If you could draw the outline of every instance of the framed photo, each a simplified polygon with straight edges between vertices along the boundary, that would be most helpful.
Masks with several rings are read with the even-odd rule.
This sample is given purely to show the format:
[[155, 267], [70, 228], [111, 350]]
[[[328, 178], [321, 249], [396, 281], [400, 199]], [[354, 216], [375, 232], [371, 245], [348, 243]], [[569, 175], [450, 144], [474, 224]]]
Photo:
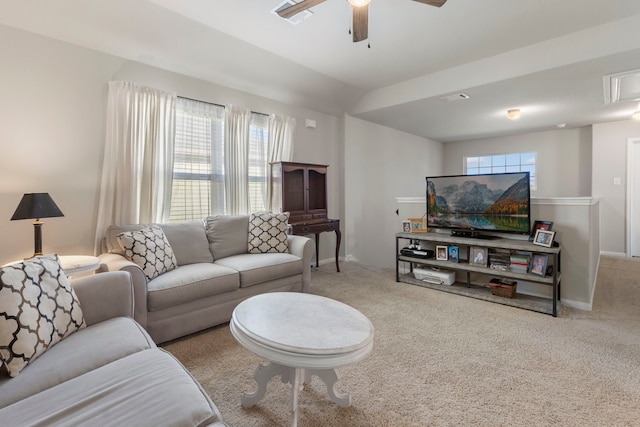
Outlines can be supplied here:
[[405, 232], [411, 232], [411, 222], [407, 220], [402, 222], [402, 231]]
[[535, 234], [534, 239], [532, 243], [541, 246], [547, 247], [551, 247], [553, 243], [555, 235], [555, 231], [547, 231], [542, 229], [538, 229]]
[[447, 246], [443, 246], [437, 245], [436, 248], [436, 260], [447, 261], [448, 259], [448, 248]]
[[407, 218], [410, 223], [410, 228], [412, 233], [423, 233], [427, 232], [427, 224], [426, 219], [427, 218], [424, 217], [420, 218]]
[[456, 262], [456, 264], [459, 260], [459, 248], [456, 246], [449, 246], [448, 249], [448, 257], [450, 262]]
[[544, 230], [549, 231], [552, 229], [553, 223], [552, 221], [544, 221], [536, 220], [532, 228], [531, 233], [529, 237], [529, 241], [533, 241], [535, 237], [537, 230]]
[[475, 265], [483, 266], [486, 267], [488, 259], [488, 248], [472, 246], [471, 245], [469, 253], [469, 263]]
[[548, 260], [548, 255], [534, 254], [531, 260], [529, 271], [530, 274], [532, 274], [544, 277], [546, 273]]

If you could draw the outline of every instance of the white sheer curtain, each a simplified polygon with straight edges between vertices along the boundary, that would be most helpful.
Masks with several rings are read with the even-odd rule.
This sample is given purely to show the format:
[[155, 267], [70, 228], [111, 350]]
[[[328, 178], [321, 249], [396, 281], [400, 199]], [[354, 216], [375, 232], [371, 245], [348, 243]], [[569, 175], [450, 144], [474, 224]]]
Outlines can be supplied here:
[[[292, 161], [293, 157], [293, 140], [296, 124], [296, 120], [291, 117], [283, 117], [271, 114], [269, 122], [268, 159], [268, 164], [273, 162], [284, 161]], [[266, 200], [265, 206], [272, 211], [276, 207], [272, 206], [271, 185], [267, 185]], [[267, 167], [267, 182], [271, 183], [271, 168]]]
[[102, 243], [107, 227], [112, 224], [129, 224], [159, 222], [164, 222], [168, 217], [170, 207], [176, 94], [141, 86], [128, 82], [109, 82], [105, 146], [95, 242], [95, 252], [99, 253], [103, 251]]
[[250, 127], [251, 111], [248, 109], [232, 105], [227, 105], [225, 112], [225, 185], [226, 205], [228, 214], [233, 215], [247, 214], [250, 208], [249, 185], [249, 131]]

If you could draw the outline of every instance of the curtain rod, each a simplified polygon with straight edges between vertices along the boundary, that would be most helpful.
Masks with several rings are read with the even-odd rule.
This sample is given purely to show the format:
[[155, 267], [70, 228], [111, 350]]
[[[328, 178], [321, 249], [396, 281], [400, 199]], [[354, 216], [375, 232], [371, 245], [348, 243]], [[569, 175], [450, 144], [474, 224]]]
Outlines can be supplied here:
[[[176, 97], [181, 98], [187, 100], [198, 102], [208, 103], [216, 106], [225, 108], [226, 106], [221, 104], [205, 101], [200, 100], [182, 96], [178, 96]], [[259, 112], [251, 111], [251, 113], [252, 113], [265, 116], [271, 116], [268, 114]]]

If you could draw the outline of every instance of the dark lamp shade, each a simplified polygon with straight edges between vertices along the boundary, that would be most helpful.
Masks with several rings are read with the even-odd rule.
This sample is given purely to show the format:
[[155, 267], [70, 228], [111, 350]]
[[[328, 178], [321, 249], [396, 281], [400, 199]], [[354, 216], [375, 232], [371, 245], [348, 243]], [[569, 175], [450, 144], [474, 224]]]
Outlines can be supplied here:
[[29, 193], [24, 195], [10, 220], [32, 219], [36, 219], [54, 217], [63, 217], [63, 214], [48, 193]]

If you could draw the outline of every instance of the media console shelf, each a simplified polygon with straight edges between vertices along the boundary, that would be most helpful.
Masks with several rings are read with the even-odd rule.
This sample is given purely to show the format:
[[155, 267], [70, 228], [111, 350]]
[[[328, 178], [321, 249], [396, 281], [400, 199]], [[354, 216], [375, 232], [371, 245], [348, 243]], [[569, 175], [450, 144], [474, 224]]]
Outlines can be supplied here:
[[[556, 317], [558, 313], [560, 298], [560, 282], [561, 278], [560, 265], [560, 247], [546, 247], [533, 244], [529, 241], [503, 238], [491, 239], [456, 237], [448, 234], [435, 232], [419, 233], [411, 233], [404, 232], [396, 234], [396, 281], [425, 287], [493, 302], [549, 314]], [[468, 259], [461, 259], [457, 262], [444, 261], [433, 258], [423, 258], [401, 255], [400, 250], [412, 242], [424, 242], [435, 249], [436, 245], [447, 246], [457, 246], [460, 253], [471, 254], [471, 247], [515, 251], [521, 251], [549, 256], [549, 265], [553, 266], [551, 275], [541, 276], [528, 273], [518, 273], [507, 270], [500, 270], [470, 263]], [[486, 286], [471, 284], [471, 273], [477, 273], [488, 276], [515, 280], [519, 283], [523, 281], [552, 286], [552, 298], [537, 297], [518, 293], [512, 298], [493, 295], [490, 288]], [[441, 268], [446, 270], [466, 272], [466, 283], [457, 282], [452, 285], [438, 284], [416, 279], [413, 274], [413, 268], [417, 265]], [[400, 273], [400, 262], [409, 263], [409, 273]]]

